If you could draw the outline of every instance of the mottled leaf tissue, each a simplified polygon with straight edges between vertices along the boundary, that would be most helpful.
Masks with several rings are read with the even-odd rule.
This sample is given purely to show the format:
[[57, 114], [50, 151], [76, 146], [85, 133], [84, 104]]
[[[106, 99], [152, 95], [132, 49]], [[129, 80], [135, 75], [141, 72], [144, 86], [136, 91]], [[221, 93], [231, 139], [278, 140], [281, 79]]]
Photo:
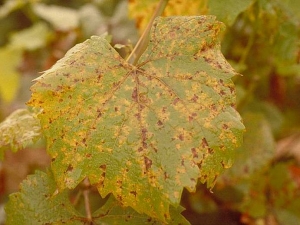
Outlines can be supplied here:
[[235, 74], [232, 68], [225, 60], [220, 50], [220, 33], [224, 26], [212, 16], [198, 16], [196, 17], [160, 17], [155, 20], [152, 30], [149, 45], [135, 66], [128, 63], [111, 47], [104, 38], [95, 36], [73, 48], [49, 70], [35, 80], [29, 105], [43, 110], [39, 117], [43, 131], [47, 140], [47, 150], [53, 159], [52, 166], [53, 173], [60, 190], [76, 187], [86, 176], [96, 186], [103, 197], [111, 193], [125, 206], [130, 206], [138, 212], [163, 220], [168, 219], [170, 205], [178, 206], [183, 188], [194, 191], [198, 180], [207, 183], [208, 187], [213, 187], [216, 178], [224, 169], [231, 166], [235, 148], [240, 145], [244, 128], [239, 115], [234, 108], [235, 104], [234, 86], [231, 79]]

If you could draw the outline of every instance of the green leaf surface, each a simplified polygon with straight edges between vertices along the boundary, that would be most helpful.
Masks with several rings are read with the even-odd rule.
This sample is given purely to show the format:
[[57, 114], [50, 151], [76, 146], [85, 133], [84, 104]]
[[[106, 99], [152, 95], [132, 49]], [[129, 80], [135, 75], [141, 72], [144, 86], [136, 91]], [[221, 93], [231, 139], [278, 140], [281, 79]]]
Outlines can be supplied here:
[[19, 149], [23, 148], [35, 141], [41, 136], [41, 128], [39, 120], [37, 117], [37, 113], [29, 111], [28, 109], [19, 109], [15, 111], [2, 122], [0, 124], [0, 148], [6, 145], [10, 145], [11, 149], [15, 151]]
[[56, 185], [53, 176], [50, 172], [46, 173], [37, 171], [34, 175], [28, 176], [26, 180], [23, 181], [20, 188], [20, 192], [15, 193], [9, 196], [9, 200], [5, 208], [7, 218], [6, 223], [8, 225], [42, 225], [46, 224], [57, 225], [61, 224], [76, 225], [83, 224], [84, 219], [74, 208], [69, 199], [68, 191], [63, 191], [55, 195]]
[[[153, 225], [160, 225], [165, 224], [160, 221], [150, 217], [144, 214], [140, 214], [136, 212], [136, 211], [129, 207], [125, 208], [121, 206], [119, 202], [112, 197], [110, 197], [107, 201], [104, 206], [100, 209], [93, 213], [93, 221], [97, 224], [121, 225], [131, 224], [138, 225], [150, 224]], [[171, 218], [168, 222], [168, 224], [177, 225], [186, 225], [190, 224], [180, 213], [184, 210], [180, 206], [176, 209], [171, 206], [170, 211]]]
[[73, 188], [86, 177], [97, 187], [102, 196], [112, 193], [125, 206], [130, 206], [139, 212], [164, 220], [169, 217], [169, 205], [178, 206], [183, 188], [194, 191], [198, 178], [203, 182], [207, 181], [209, 187], [213, 186], [216, 178], [224, 169], [230, 167], [233, 161], [234, 149], [240, 144], [244, 127], [237, 112], [233, 108], [235, 102], [234, 87], [230, 78], [235, 74], [220, 52], [219, 34], [223, 27], [213, 16], [202, 17], [181, 17], [159, 18], [154, 23], [148, 48], [141, 58], [137, 66], [132, 65], [123, 60], [113, 48], [102, 37], [94, 37], [74, 47], [60, 61], [38, 78], [32, 88], [32, 97], [28, 104], [44, 109], [40, 117], [43, 130], [47, 139], [48, 151], [51, 156], [54, 175], [60, 189]]
[[[266, 218], [271, 215], [281, 224], [298, 224], [300, 221], [300, 196], [299, 183], [297, 180], [300, 170], [299, 165], [297, 165], [292, 162], [280, 162], [269, 168], [269, 170], [262, 173], [257, 173], [254, 179], [248, 179], [249, 187], [240, 206], [240, 210], [253, 218]], [[244, 186], [246, 185], [241, 183], [240, 186]]]
[[[33, 175], [29, 175], [21, 184], [20, 191], [11, 195], [5, 209], [7, 216], [6, 225], [42, 225], [47, 224], [56, 225], [60, 224], [77, 225], [88, 224], [88, 218], [80, 214], [71, 203], [69, 199], [69, 191], [66, 190], [57, 194], [56, 191], [56, 184], [52, 173], [50, 172], [46, 173], [38, 171]], [[114, 197], [110, 196], [106, 203], [98, 210], [93, 213], [91, 221], [95, 224], [106, 224], [113, 225], [132, 224], [136, 225], [141, 224], [148, 224], [155, 225], [162, 224], [161, 222], [146, 215], [137, 213], [136, 211], [129, 207], [122, 207], [120, 203]], [[183, 208], [179, 207], [176, 209], [172, 207], [170, 213], [172, 218], [169, 222], [169, 224], [188, 225], [189, 223], [181, 214]]]
[[217, 16], [217, 19], [225, 23], [229, 26], [233, 24], [235, 20], [238, 15], [249, 7], [254, 1], [255, 0], [228, 0], [224, 1], [220, 0], [208, 0], [209, 15], [210, 14]]
[[288, 224], [295, 225], [300, 223], [300, 198], [299, 179], [300, 169], [299, 165], [295, 165], [291, 163], [279, 163], [270, 170], [270, 182], [271, 190], [270, 201], [273, 203], [274, 211], [278, 221], [282, 224]]
[[15, 97], [17, 93], [20, 84], [19, 83], [19, 72], [17, 71], [17, 67], [21, 61], [21, 50], [8, 47], [2, 47], [4, 48], [0, 48], [0, 99], [7, 103], [11, 102]]

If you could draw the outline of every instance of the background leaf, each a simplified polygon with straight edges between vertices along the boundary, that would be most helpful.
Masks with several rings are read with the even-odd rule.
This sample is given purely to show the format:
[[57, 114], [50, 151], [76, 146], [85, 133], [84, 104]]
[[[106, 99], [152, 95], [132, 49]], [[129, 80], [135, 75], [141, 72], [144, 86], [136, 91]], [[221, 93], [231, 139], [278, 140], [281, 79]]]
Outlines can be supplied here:
[[[207, 0], [169, 0], [167, 5], [162, 15], [163, 16], [189, 16], [202, 15], [207, 13]], [[141, 1], [137, 0], [129, 0], [129, 16], [134, 19], [135, 19], [136, 25], [141, 34], [143, 32], [147, 25], [150, 20], [152, 14], [155, 10], [160, 0], [145, 0]]]
[[[163, 223], [160, 221], [145, 215], [146, 214], [140, 214], [136, 212], [136, 211], [129, 207], [125, 208], [121, 206], [119, 202], [112, 197], [110, 197], [107, 201], [104, 206], [100, 209], [93, 213], [94, 222], [110, 224], [110, 225], [137, 224], [145, 224], [158, 225]], [[187, 225], [190, 223], [180, 214], [183, 208], [179, 206], [178, 209], [171, 207], [170, 210], [171, 220], [167, 224], [182, 225]]]
[[5, 208], [7, 215], [6, 225], [15, 225], [22, 224], [26, 225], [59, 224], [65, 224], [76, 225], [83, 224], [84, 219], [74, 208], [69, 200], [68, 191], [63, 191], [55, 195], [56, 185], [53, 176], [50, 172], [46, 173], [37, 171], [34, 175], [30, 175], [27, 179], [23, 181], [19, 192], [10, 195], [8, 203]]
[[10, 45], [14, 47], [15, 48], [25, 49], [30, 51], [38, 49], [46, 46], [47, 42], [51, 36], [51, 33], [49, 28], [46, 23], [40, 22], [29, 28], [18, 32], [12, 35]]
[[[41, 225], [48, 224], [59, 225], [57, 224], [83, 225], [89, 223], [88, 218], [80, 214], [69, 200], [70, 194], [68, 190], [66, 190], [57, 194], [55, 181], [51, 172], [46, 173], [37, 171], [34, 175], [27, 176], [27, 179], [22, 182], [20, 191], [9, 196], [9, 201], [5, 208], [7, 215], [6, 225], [17, 225], [21, 224], [26, 225]], [[140, 214], [128, 206], [127, 208], [122, 207], [120, 203], [111, 196], [110, 196], [106, 203], [98, 210], [93, 213], [90, 223], [97, 224], [121, 225], [124, 224], [146, 224], [157, 225], [162, 223], [144, 214]], [[185, 225], [189, 224], [181, 214], [180, 214], [183, 209], [182, 207], [178, 207], [178, 209], [171, 208], [171, 213], [172, 217], [171, 224]]]
[[16, 49], [8, 47], [2, 47], [4, 48], [0, 48], [0, 94], [1, 100], [2, 100], [7, 103], [12, 101], [15, 97], [17, 93], [20, 84], [19, 83], [19, 74], [17, 70], [17, 66], [18, 66], [21, 60], [21, 54], [22, 52], [18, 49]]
[[59, 6], [52, 5], [48, 5], [41, 3], [39, 3], [32, 6], [35, 13], [41, 17], [51, 24], [55, 29], [63, 31], [71, 30], [77, 28], [79, 25], [79, 13], [75, 10], [70, 8]]
[[103, 38], [95, 37], [71, 49], [63, 59], [37, 79], [32, 89], [33, 94], [29, 104], [43, 109], [40, 119], [48, 144], [48, 151], [52, 157], [52, 166], [55, 178], [60, 189], [73, 188], [86, 177], [97, 186], [102, 196], [112, 193], [124, 206], [131, 206], [140, 213], [146, 213], [152, 217], [164, 220], [169, 218], [169, 204], [178, 206], [184, 186], [191, 191], [195, 190], [198, 177], [210, 187], [214, 185], [215, 178], [226, 168], [231, 167], [234, 148], [240, 144], [243, 128], [239, 115], [234, 109], [234, 88], [230, 79], [234, 74], [232, 68], [227, 64], [219, 50], [218, 35], [222, 27], [211, 15], [207, 17], [190, 17], [158, 18], [153, 26], [149, 48], [142, 57], [138, 66], [127, 64]]
[[238, 148], [237, 153], [236, 160], [233, 166], [222, 175], [218, 181], [219, 185], [223, 181], [227, 182], [231, 184], [238, 182], [245, 179], [251, 179], [251, 176], [255, 175], [256, 172], [261, 171], [268, 168], [274, 157], [275, 149], [275, 143], [270, 125], [263, 115], [263, 114], [255, 112], [248, 112], [243, 115], [243, 121], [246, 127], [246, 132], [244, 136], [244, 140], [242, 146]]
[[36, 0], [21, 0], [23, 1], [17, 0], [6, 0], [2, 6], [1, 4], [0, 11], [0, 19], [5, 17], [12, 12], [22, 7], [27, 4], [32, 2]]
[[255, 0], [245, 0], [241, 1], [237, 0], [229, 0], [225, 1], [213, 0], [208, 0], [208, 2], [209, 14], [216, 15], [218, 20], [219, 20], [229, 25], [232, 25], [239, 14], [247, 9], [254, 1]]
[[41, 135], [40, 125], [39, 121], [37, 117], [37, 113], [32, 112], [27, 109], [18, 109], [5, 119], [0, 125], [0, 148], [6, 145], [10, 145], [12, 149], [16, 151], [18, 149], [23, 148], [34, 141], [36, 141]]

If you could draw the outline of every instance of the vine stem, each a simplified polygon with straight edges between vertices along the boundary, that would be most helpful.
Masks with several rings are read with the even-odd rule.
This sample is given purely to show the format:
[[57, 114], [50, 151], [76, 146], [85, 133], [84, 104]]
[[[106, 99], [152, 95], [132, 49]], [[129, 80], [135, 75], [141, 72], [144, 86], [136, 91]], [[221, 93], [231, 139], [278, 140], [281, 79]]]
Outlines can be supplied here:
[[129, 63], [136, 65], [140, 57], [145, 50], [147, 46], [149, 39], [149, 34], [153, 23], [156, 17], [161, 15], [163, 12], [169, 0], [160, 0], [160, 1], [147, 26], [137, 43], [131, 53], [126, 60]]
[[83, 194], [85, 206], [86, 216], [88, 221], [91, 222], [92, 220], [92, 215], [90, 205], [89, 199], [89, 195], [90, 189], [89, 191], [90, 183], [88, 179], [89, 178], [85, 178], [83, 182], [84, 186]]

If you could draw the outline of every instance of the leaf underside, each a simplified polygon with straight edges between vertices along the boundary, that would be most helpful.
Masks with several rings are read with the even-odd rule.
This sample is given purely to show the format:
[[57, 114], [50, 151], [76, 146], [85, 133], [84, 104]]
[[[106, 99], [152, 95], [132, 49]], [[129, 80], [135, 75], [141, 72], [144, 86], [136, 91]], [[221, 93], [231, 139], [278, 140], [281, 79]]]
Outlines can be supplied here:
[[194, 192], [198, 178], [212, 188], [217, 176], [226, 168], [231, 166], [235, 149], [240, 143], [244, 127], [237, 112], [233, 108], [235, 102], [233, 82], [229, 79], [234, 75], [234, 71], [226, 61], [220, 51], [219, 33], [224, 28], [212, 15], [198, 17], [175, 17], [157, 18], [153, 25], [149, 45], [136, 66], [129, 64], [101, 37], [94, 37], [72, 48], [64, 57], [37, 79], [32, 88], [32, 97], [28, 104], [43, 109], [40, 119], [47, 142], [48, 151], [52, 158], [52, 167], [55, 179], [60, 189], [73, 188], [86, 177], [96, 186], [103, 197], [111, 193], [125, 206], [130, 206], [139, 212], [164, 220], [169, 218], [169, 205], [178, 206], [183, 188]]

